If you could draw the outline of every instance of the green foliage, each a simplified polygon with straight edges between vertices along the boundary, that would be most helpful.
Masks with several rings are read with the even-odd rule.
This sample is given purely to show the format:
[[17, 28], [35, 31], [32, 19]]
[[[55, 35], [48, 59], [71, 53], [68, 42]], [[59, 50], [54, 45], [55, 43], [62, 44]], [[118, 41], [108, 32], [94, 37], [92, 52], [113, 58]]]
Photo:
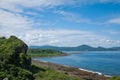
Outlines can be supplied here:
[[44, 67], [45, 70], [43, 71], [41, 71], [37, 73], [34, 75], [36, 78], [35, 80], [83, 80], [77, 77], [69, 76], [63, 73], [61, 73], [53, 69], [47, 68]]
[[111, 80], [120, 80], [120, 76], [115, 76], [110, 79]]
[[[58, 72], [52, 69], [46, 68], [41, 67], [43, 68], [41, 68], [34, 65], [31, 66], [31, 57], [27, 54], [26, 53], [28, 48], [26, 44], [22, 41], [16, 37], [14, 36], [9, 37], [11, 38], [6, 39], [5, 37], [1, 37], [0, 40], [0, 80], [2, 80], [6, 78], [6, 79], [11, 80], [80, 80], [79, 78], [75, 77], [70, 77], [67, 75], [63, 73]], [[62, 54], [62, 53], [58, 51], [50, 50], [31, 49], [27, 52], [30, 54], [36, 56], [57, 56]]]
[[[31, 59], [26, 53], [28, 48], [26, 44], [22, 41], [16, 37], [15, 36], [11, 36], [11, 37], [7, 39], [5, 38], [0, 38], [0, 44], [1, 42], [0, 47], [0, 60], [1, 66], [0, 67], [2, 68], [6, 67], [4, 66], [8, 64], [13, 64], [14, 65], [25, 69], [29, 69], [31, 65]], [[5, 67], [2, 67], [3, 66]]]
[[32, 72], [29, 71], [25, 69], [19, 68], [21, 67], [17, 67], [14, 65], [8, 64], [8, 67], [7, 65], [6, 70], [0, 70], [0, 80], [5, 79], [3, 78], [8, 78], [10, 80], [33, 80], [34, 79], [33, 76]]
[[48, 57], [55, 56], [59, 56], [63, 54], [65, 54], [59, 51], [48, 49], [29, 49], [28, 51], [28, 55], [29, 54], [33, 57]]
[[7, 39], [4, 37], [0, 38], [0, 80], [1, 80], [7, 77], [10, 80], [33, 80], [33, 76], [32, 72], [28, 71], [31, 70], [31, 58], [30, 56], [26, 54], [28, 47], [25, 43], [16, 37], [15, 36], [11, 36], [11, 37]]
[[26, 53], [26, 52], [28, 48], [28, 46], [22, 41], [16, 37], [15, 36], [11, 36], [11, 37], [7, 39], [5, 38], [0, 38], [0, 54], [5, 54], [10, 55], [16, 53]]
[[24, 69], [21, 69], [18, 73], [18, 79], [21, 80], [33, 80], [34, 79], [33, 76], [32, 72], [29, 71]]

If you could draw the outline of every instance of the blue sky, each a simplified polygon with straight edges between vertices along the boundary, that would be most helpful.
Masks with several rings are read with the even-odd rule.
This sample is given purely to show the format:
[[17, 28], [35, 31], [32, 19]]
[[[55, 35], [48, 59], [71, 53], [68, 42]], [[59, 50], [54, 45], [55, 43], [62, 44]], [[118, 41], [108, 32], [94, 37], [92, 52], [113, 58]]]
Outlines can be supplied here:
[[87, 44], [93, 46], [100, 46], [107, 47], [120, 46], [120, 36], [119, 38], [120, 32], [120, 1], [118, 0], [34, 0], [36, 1], [30, 0], [2, 0], [0, 2], [0, 36], [5, 36], [9, 37], [11, 35], [15, 35], [22, 39], [24, 41], [29, 45], [44, 45], [65, 46], [78, 46], [83, 44]]

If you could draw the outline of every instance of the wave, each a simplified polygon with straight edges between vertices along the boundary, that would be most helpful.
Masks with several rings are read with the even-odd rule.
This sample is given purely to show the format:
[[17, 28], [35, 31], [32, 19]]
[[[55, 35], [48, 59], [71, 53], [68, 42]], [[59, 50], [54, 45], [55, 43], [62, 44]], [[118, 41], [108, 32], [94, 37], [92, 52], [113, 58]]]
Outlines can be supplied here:
[[[113, 76], [103, 74], [99, 72], [94, 71], [81, 68], [77, 68], [80, 70], [87, 72], [93, 73], [94, 74], [103, 75], [107, 77], [111, 77]], [[65, 65], [61, 65], [67, 67], [71, 67], [75, 68], [77, 67]], [[45, 62], [46, 63], [50, 61], [48, 61], [38, 60], [41, 62]], [[37, 60], [39, 59], [35, 59], [33, 60]], [[52, 63], [55, 64], [57, 63]], [[60, 65], [60, 64], [59, 63], [59, 65]]]
[[111, 77], [113, 76], [107, 75], [105, 75], [99, 72], [94, 71], [81, 68], [77, 68], [80, 70], [84, 71], [89, 72], [100, 75], [103, 75], [107, 77]]

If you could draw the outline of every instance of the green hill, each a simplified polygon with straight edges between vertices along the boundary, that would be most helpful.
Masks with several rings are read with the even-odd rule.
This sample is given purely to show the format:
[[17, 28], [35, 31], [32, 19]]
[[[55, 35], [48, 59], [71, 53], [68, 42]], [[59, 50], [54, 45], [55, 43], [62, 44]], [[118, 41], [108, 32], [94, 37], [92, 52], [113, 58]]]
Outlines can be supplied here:
[[[43, 66], [39, 67], [36, 66], [31, 64], [31, 57], [27, 54], [28, 46], [21, 40], [14, 36], [11, 36], [11, 37], [7, 39], [8, 38], [2, 37], [0, 39], [0, 80], [80, 80], [79, 78], [75, 77], [71, 77], [65, 74], [49, 68]], [[42, 52], [40, 53], [44, 52], [45, 53], [49, 52], [53, 53], [55, 51], [49, 50], [42, 50]], [[34, 52], [36, 52], [36, 50], [31, 50]], [[41, 50], [37, 50], [37, 52], [41, 51]], [[58, 53], [59, 55], [59, 52]]]
[[11, 36], [11, 37], [7, 39], [3, 37], [1, 38], [0, 39], [0, 80], [1, 80], [7, 77], [8, 78], [10, 79], [8, 80], [24, 80], [26, 79], [33, 80], [33, 76], [31, 71], [30, 73], [31, 65], [31, 58], [30, 56], [26, 54], [28, 47], [25, 43], [16, 37], [15, 36]]

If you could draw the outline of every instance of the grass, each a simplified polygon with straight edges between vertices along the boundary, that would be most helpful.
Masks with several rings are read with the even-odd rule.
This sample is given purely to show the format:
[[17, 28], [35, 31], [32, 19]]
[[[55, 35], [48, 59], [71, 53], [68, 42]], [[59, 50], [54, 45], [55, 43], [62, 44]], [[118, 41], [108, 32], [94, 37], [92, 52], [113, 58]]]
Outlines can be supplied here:
[[49, 68], [46, 68], [44, 72], [42, 72], [40, 71], [39, 73], [35, 74], [35, 78], [37, 78], [34, 80], [82, 80], [76, 77], [70, 76], [69, 76], [63, 73], [61, 73]]
[[83, 80], [79, 78], [74, 76], [70, 76], [64, 73], [57, 71], [53, 69], [42, 66], [39, 66], [39, 67], [35, 65], [34, 66], [33, 71], [32, 71], [34, 74], [35, 80]]
[[[32, 71], [31, 71], [34, 75], [35, 80], [83, 80], [78, 77], [72, 76], [68, 76], [70, 75], [57, 71], [57, 70], [42, 66], [43, 65], [38, 65], [38, 64], [34, 62], [35, 63], [31, 63], [33, 64], [32, 69]], [[52, 50], [46, 49], [48, 50], [44, 49], [46, 50], [40, 49], [29, 49], [28, 52], [29, 55], [31, 55], [31, 57], [45, 57], [60, 56], [64, 54], [65, 53], [59, 52], [61, 51]]]

